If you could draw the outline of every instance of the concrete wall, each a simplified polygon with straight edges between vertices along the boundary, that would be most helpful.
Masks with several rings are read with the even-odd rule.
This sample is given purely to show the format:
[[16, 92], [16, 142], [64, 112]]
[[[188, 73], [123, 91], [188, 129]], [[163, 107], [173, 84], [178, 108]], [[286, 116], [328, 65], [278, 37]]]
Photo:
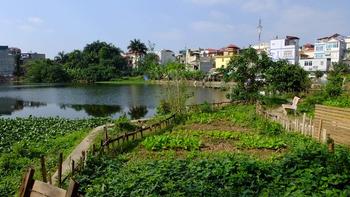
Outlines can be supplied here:
[[330, 60], [324, 59], [301, 59], [299, 62], [300, 65], [304, 70], [312, 72], [317, 71], [317, 70], [325, 72], [328, 71], [331, 65], [331, 64]]
[[5, 76], [12, 76], [15, 68], [15, 57], [9, 53], [9, 51], [8, 47], [4, 46], [1, 46], [0, 49], [0, 75]]

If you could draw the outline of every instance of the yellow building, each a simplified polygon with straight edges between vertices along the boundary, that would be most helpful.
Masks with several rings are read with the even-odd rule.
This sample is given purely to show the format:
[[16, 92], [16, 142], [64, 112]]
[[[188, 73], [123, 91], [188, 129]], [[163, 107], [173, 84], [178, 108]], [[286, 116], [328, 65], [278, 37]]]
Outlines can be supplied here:
[[239, 49], [241, 49], [235, 45], [231, 44], [225, 48], [220, 50], [215, 58], [215, 68], [226, 68], [228, 65], [232, 57], [234, 57], [239, 53]]

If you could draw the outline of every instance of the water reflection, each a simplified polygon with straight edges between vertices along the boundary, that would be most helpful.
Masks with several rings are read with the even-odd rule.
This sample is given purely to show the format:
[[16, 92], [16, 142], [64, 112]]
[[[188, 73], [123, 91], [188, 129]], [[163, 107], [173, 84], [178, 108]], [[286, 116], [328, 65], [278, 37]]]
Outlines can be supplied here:
[[46, 106], [46, 103], [29, 101], [24, 101], [11, 98], [0, 98], [0, 115], [11, 115], [13, 112], [22, 110], [26, 107], [33, 108], [37, 108], [42, 106]]
[[137, 119], [144, 118], [148, 112], [148, 110], [146, 106], [140, 105], [142, 106], [135, 106], [130, 108], [128, 114], [131, 118], [132, 119]]
[[80, 111], [84, 110], [88, 115], [95, 117], [107, 117], [117, 113], [121, 111], [121, 107], [118, 105], [60, 105], [61, 110], [62, 109], [71, 108], [75, 110], [76, 111]]

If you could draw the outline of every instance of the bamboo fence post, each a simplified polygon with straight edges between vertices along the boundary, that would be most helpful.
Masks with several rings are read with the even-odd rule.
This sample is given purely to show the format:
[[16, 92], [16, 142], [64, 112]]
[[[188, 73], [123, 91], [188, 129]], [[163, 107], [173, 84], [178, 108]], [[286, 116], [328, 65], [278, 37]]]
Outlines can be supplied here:
[[75, 162], [76, 161], [72, 160], [71, 167], [71, 171], [72, 177], [74, 175], [75, 167]]
[[334, 140], [330, 137], [330, 133], [329, 135], [328, 133], [326, 138], [327, 138], [328, 151], [332, 153], [334, 153]]
[[108, 133], [106, 125], [104, 128], [105, 136], [105, 142], [104, 142], [106, 146], [107, 150], [108, 152], [109, 150], [109, 146], [108, 139], [109, 141]]
[[62, 167], [63, 157], [63, 153], [59, 153], [59, 157], [58, 168], [58, 186], [61, 187], [62, 181]]
[[305, 130], [306, 118], [306, 113], [303, 114], [302, 127], [302, 134], [305, 134]]
[[317, 137], [319, 141], [321, 141], [321, 137], [322, 127], [323, 121], [324, 120], [320, 119], [318, 130], [318, 136]]
[[43, 182], [47, 183], [47, 176], [45, 162], [45, 158], [42, 154], [41, 159], [41, 166], [42, 180]]
[[327, 142], [327, 133], [326, 129], [322, 129], [322, 142], [325, 143]]
[[93, 156], [95, 156], [96, 149], [96, 145], [94, 144], [93, 143], [92, 152]]
[[49, 177], [48, 181], [51, 186], [52, 184], [52, 179], [50, 171], [48, 171], [48, 179]]
[[19, 196], [22, 197], [26, 197], [30, 196], [31, 190], [33, 186], [35, 181], [34, 182], [33, 178], [35, 171], [33, 168], [29, 168], [26, 173], [24, 177], [23, 178], [21, 186], [19, 192], [20, 193]]
[[86, 152], [84, 151], [82, 151], [82, 166], [84, 169], [85, 160], [86, 156]]

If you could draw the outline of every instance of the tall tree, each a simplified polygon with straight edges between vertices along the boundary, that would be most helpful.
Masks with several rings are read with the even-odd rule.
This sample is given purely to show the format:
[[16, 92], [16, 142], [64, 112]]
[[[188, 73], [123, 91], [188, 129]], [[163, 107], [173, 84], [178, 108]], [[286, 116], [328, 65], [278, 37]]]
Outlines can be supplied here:
[[68, 59], [68, 55], [63, 51], [61, 51], [57, 54], [58, 55], [54, 57], [54, 61], [57, 63], [61, 64], [65, 64], [66, 63]]
[[129, 51], [135, 54], [136, 58], [136, 62], [137, 66], [139, 62], [142, 57], [146, 54], [148, 50], [146, 46], [143, 42], [140, 41], [140, 39], [133, 39], [135, 40], [131, 40], [129, 45], [128, 48]]

